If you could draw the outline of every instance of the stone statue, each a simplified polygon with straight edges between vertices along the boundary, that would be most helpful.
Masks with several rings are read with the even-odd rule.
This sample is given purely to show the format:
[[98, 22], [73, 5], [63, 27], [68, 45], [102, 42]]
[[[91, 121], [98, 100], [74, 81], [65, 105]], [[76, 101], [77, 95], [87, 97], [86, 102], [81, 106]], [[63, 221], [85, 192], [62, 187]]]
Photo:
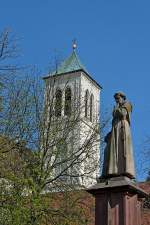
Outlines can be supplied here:
[[105, 138], [105, 142], [107, 143], [104, 154], [104, 162], [102, 174], [102, 177], [107, 178], [117, 176], [126, 176], [130, 178], [135, 178], [135, 172], [134, 163], [133, 152], [131, 136], [130, 127], [130, 115], [132, 111], [132, 106], [130, 102], [126, 101], [126, 96], [121, 92], [117, 92], [114, 96], [116, 103], [114, 107], [113, 113], [112, 128], [111, 132], [109, 132]]

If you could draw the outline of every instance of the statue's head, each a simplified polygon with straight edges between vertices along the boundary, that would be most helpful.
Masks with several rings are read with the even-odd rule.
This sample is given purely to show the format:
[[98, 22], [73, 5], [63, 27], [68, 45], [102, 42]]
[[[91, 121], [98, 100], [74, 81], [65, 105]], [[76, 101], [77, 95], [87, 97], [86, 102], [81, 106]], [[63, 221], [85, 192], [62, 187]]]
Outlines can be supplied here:
[[114, 94], [114, 97], [117, 104], [121, 104], [125, 102], [126, 98], [125, 94], [122, 92], [118, 92]]

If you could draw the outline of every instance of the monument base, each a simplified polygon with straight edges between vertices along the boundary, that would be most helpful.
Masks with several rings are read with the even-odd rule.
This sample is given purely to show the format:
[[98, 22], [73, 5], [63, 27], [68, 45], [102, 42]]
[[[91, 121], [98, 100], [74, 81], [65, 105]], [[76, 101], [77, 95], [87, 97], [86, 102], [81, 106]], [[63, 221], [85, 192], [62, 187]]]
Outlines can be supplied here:
[[142, 224], [141, 219], [141, 213], [142, 199], [146, 197], [147, 193], [142, 190], [142, 189], [138, 187], [134, 181], [126, 177], [113, 177], [115, 178], [103, 179], [99, 179], [99, 183], [98, 183], [87, 190], [87, 192], [88, 192], [95, 196], [95, 225], [140, 225]]

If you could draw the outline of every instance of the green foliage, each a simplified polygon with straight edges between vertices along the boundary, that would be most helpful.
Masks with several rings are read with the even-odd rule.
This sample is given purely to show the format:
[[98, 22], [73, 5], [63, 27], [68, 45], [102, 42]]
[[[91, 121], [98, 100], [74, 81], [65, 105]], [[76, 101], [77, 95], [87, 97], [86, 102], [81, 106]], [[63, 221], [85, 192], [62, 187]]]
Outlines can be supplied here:
[[[87, 225], [89, 217], [89, 208], [85, 207], [83, 193], [76, 192], [70, 193], [76, 188], [71, 184], [68, 185], [63, 178], [78, 177], [86, 174], [78, 174], [77, 168], [79, 168], [83, 161], [90, 157], [93, 159], [93, 151], [92, 144], [97, 141], [98, 135], [97, 124], [88, 133], [84, 143], [78, 149], [76, 145], [79, 141], [74, 128], [80, 129], [79, 118], [79, 103], [72, 111], [71, 98], [71, 92], [66, 95], [65, 117], [60, 117], [60, 111], [54, 119], [55, 112], [53, 112], [55, 95], [54, 94], [54, 85], [47, 89], [45, 100], [45, 107], [43, 111], [43, 91], [38, 81], [30, 78], [34, 73], [34, 71], [23, 79], [16, 79], [16, 73], [17, 67], [7, 64], [7, 58], [15, 57], [17, 53], [14, 42], [10, 42], [9, 30], [5, 30], [0, 36], [0, 69], [3, 68], [0, 72], [0, 77], [2, 75], [1, 71], [5, 71], [5, 82], [0, 80], [0, 224], [7, 225]], [[88, 170], [87, 175], [92, 174], [95, 169], [95, 164], [91, 162], [91, 166]], [[58, 102], [58, 112], [62, 106], [62, 102]], [[1, 110], [2, 101], [1, 96], [3, 99], [3, 109]], [[68, 143], [72, 145], [69, 152]], [[58, 170], [58, 176], [54, 171]], [[5, 89], [3, 94], [3, 83]], [[5, 64], [1, 64], [4, 60]]]
[[[1, 164], [5, 165], [5, 159], [10, 166], [8, 169], [7, 167], [3, 168], [3, 178], [0, 183], [0, 220], [3, 225], [80, 225], [84, 225], [88, 224], [88, 214], [89, 208], [84, 206], [84, 201], [85, 197], [83, 192], [73, 192], [65, 191], [61, 193], [45, 193], [43, 187], [43, 174], [41, 170], [40, 157], [37, 153], [31, 152], [25, 160], [25, 150], [26, 150], [25, 146], [21, 146], [24, 150], [19, 148], [19, 150], [15, 149], [13, 152], [7, 151], [1, 160]], [[16, 169], [16, 163], [18, 164]], [[9, 162], [10, 159], [11, 165]]]

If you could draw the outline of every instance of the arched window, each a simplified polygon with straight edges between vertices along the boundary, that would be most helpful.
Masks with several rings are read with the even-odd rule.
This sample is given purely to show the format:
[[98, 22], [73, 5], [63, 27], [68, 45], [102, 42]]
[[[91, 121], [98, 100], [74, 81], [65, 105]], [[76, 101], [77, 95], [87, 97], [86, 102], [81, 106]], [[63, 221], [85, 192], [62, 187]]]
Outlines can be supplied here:
[[68, 116], [72, 115], [71, 114], [71, 88], [67, 87], [65, 91], [65, 105], [64, 114]]
[[90, 99], [90, 120], [92, 123], [93, 119], [93, 108], [94, 98], [93, 94], [91, 94]]
[[85, 95], [85, 117], [88, 118], [88, 114], [89, 100], [89, 92], [90, 91], [86, 90]]
[[56, 90], [55, 99], [55, 115], [56, 117], [60, 117], [61, 116], [62, 106], [62, 91], [59, 89]]

